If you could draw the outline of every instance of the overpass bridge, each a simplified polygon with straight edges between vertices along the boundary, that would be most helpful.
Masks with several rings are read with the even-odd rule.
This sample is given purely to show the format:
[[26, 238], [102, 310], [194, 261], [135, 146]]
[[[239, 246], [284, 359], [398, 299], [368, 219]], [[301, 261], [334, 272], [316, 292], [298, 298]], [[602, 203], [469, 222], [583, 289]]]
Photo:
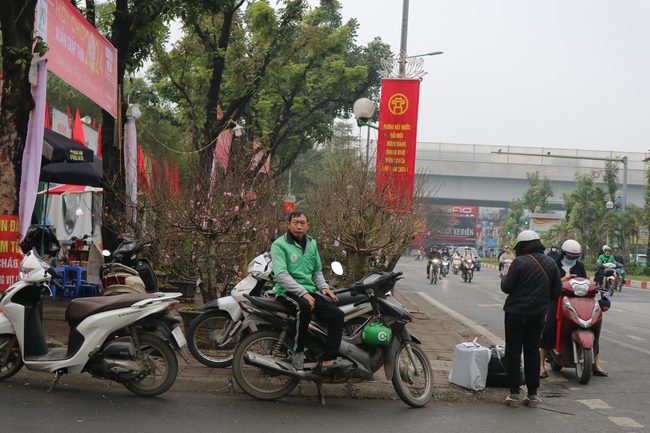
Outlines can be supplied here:
[[[437, 183], [441, 185], [435, 197], [435, 203], [471, 206], [507, 208], [512, 199], [522, 197], [529, 188], [526, 174], [539, 171], [540, 179], [548, 176], [555, 195], [548, 200], [552, 210], [563, 210], [562, 192], [575, 190], [575, 173], [589, 173], [593, 170], [596, 183], [604, 186], [605, 160], [592, 160], [587, 158], [628, 158], [626, 204], [644, 205], [644, 189], [647, 183], [646, 176], [647, 164], [643, 161], [649, 153], [614, 151], [605, 151], [570, 149], [467, 144], [417, 142], [416, 175], [426, 177], [428, 185], [432, 187]], [[619, 163], [619, 185], [623, 185], [623, 164]]]

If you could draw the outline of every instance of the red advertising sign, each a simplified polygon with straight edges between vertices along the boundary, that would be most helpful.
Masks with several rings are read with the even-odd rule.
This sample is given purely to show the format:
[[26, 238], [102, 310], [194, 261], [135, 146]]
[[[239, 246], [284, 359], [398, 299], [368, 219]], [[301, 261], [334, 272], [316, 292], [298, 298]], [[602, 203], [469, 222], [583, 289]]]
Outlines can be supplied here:
[[50, 49], [44, 57], [48, 62], [48, 69], [77, 89], [115, 117], [117, 117], [117, 51], [104, 36], [88, 22], [78, 10], [68, 0], [38, 0], [35, 28], [37, 36], [42, 37]]
[[417, 132], [420, 80], [392, 79], [383, 79], [381, 93], [376, 175], [376, 184], [378, 189], [385, 191], [390, 201], [410, 201], [413, 195]]
[[19, 220], [18, 216], [6, 215], [0, 215], [0, 291], [4, 291], [16, 281], [22, 256], [22, 250], [19, 243]]

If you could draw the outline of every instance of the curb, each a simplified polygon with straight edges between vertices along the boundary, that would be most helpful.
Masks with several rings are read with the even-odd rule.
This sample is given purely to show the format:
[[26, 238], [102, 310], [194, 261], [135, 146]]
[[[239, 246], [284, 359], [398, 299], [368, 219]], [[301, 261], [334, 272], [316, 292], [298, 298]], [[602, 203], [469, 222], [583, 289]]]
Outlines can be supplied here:
[[[626, 279], [625, 287], [628, 287], [642, 289], [650, 289], [650, 282], [646, 281], [642, 281]], [[482, 266], [488, 269], [498, 270], [498, 266], [496, 265], [484, 263]]]

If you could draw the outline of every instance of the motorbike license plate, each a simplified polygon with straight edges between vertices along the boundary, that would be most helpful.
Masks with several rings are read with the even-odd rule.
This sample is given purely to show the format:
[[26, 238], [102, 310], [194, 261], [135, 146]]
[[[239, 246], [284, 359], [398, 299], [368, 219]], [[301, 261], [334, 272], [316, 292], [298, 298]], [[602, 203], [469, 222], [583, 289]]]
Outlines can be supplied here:
[[182, 331], [180, 327], [175, 327], [172, 331], [172, 335], [173, 335], [179, 347], [184, 347], [187, 343], [187, 342]]

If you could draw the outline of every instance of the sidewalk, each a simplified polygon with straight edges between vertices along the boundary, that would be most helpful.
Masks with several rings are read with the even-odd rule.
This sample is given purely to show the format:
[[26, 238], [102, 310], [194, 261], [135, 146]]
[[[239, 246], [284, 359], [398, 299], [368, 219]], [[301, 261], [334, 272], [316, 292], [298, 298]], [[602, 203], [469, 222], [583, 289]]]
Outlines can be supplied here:
[[[452, 364], [455, 345], [479, 337], [478, 341], [486, 347], [492, 344], [486, 337], [473, 334], [470, 328], [431, 304], [422, 309], [424, 304], [417, 294], [399, 290], [399, 282], [395, 296], [412, 314], [415, 321], [407, 326], [420, 340], [431, 361], [434, 372], [434, 401], [461, 402], [466, 403], [480, 401], [501, 402], [507, 390], [496, 388], [487, 388], [481, 391], [473, 391], [451, 384], [448, 379]], [[237, 393], [242, 392], [234, 382], [231, 368], [213, 369], [202, 365], [190, 356], [190, 364], [186, 364], [179, 356], [179, 373], [172, 390], [180, 392], [204, 392]], [[386, 379], [382, 368], [375, 375], [375, 381], [370, 381], [333, 385], [324, 385], [325, 397], [398, 399], [391, 382]], [[69, 302], [48, 300], [44, 303], [44, 329], [49, 344], [60, 346], [67, 343], [68, 325], [64, 318], [64, 312]], [[98, 380], [85, 373], [81, 375], [64, 375], [60, 384], [81, 384], [122, 387], [108, 380]], [[18, 376], [33, 383], [38, 382], [48, 383], [53, 378], [51, 374], [30, 372], [23, 368]], [[316, 396], [316, 387], [311, 383], [303, 381], [293, 394], [301, 396]], [[178, 308], [185, 305], [179, 303]]]

